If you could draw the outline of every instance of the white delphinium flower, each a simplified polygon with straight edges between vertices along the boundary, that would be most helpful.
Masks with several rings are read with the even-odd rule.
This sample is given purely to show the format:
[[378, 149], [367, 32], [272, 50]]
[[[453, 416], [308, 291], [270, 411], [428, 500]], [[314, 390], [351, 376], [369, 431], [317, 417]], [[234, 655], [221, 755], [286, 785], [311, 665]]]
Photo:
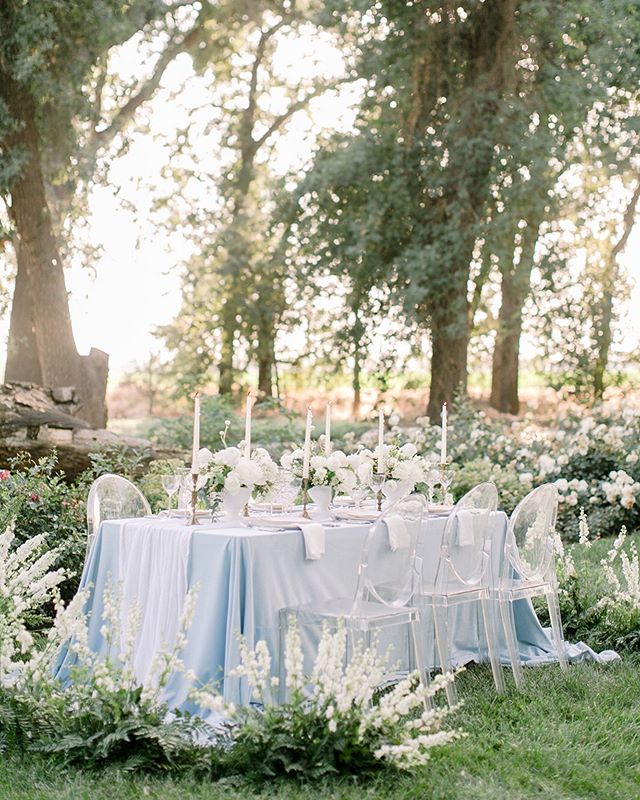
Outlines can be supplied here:
[[240, 653], [240, 664], [229, 672], [229, 677], [244, 677], [248, 680], [252, 693], [252, 697], [256, 700], [261, 700], [266, 703], [270, 702], [271, 678], [271, 657], [266, 643], [262, 640], [258, 641], [254, 650], [249, 648], [244, 637], [240, 637], [239, 643]]
[[33, 639], [26, 626], [25, 618], [27, 614], [47, 600], [64, 577], [64, 570], [49, 571], [60, 555], [59, 548], [46, 549], [46, 536], [42, 534], [32, 537], [12, 552], [11, 547], [16, 536], [11, 524], [0, 536], [0, 685], [14, 684], [25, 668], [24, 663], [33, 645]]
[[304, 659], [299, 631], [297, 625], [291, 623], [287, 630], [285, 642], [285, 672], [286, 688], [292, 691], [298, 691], [304, 686]]
[[590, 533], [589, 526], [584, 508], [581, 508], [579, 515], [579, 543], [587, 548], [591, 548]]

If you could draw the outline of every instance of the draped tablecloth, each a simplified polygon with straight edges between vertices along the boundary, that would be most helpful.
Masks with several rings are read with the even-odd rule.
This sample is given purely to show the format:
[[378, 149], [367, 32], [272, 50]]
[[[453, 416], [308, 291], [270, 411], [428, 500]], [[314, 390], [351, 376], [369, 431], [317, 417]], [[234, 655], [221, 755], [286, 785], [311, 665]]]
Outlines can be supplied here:
[[[354, 595], [360, 552], [368, 526], [347, 524], [326, 528], [326, 553], [319, 560], [305, 560], [303, 537], [299, 530], [281, 531], [225, 527], [224, 522], [187, 527], [180, 519], [142, 519], [103, 521], [84, 569], [80, 587], [88, 590], [89, 642], [94, 653], [105, 653], [107, 645], [101, 634], [104, 592], [110, 584], [121, 589], [124, 618], [128, 606], [135, 602], [141, 609], [141, 625], [134, 658], [137, 677], [144, 681], [158, 646], [171, 647], [175, 639], [184, 598], [189, 587], [199, 584], [195, 613], [182, 656], [186, 669], [194, 672], [199, 683], [218, 683], [227, 702], [250, 703], [250, 690], [244, 678], [230, 678], [228, 672], [239, 663], [238, 633], [243, 635], [250, 647], [263, 638], [274, 657], [274, 674], [277, 674], [278, 612], [282, 607]], [[539, 623], [530, 600], [519, 600], [514, 607], [517, 634], [522, 660], [527, 663], [548, 663], [556, 660], [550, 635]], [[477, 658], [481, 630], [479, 610], [475, 602], [451, 609], [450, 625], [455, 663], [462, 664]], [[446, 518], [430, 517], [423, 529], [421, 545], [425, 580], [434, 579]], [[499, 574], [508, 518], [500, 511], [490, 518], [492, 580]], [[165, 698], [170, 707], [197, 712], [187, 695], [194, 683], [182, 673], [175, 673], [167, 688]], [[567, 656], [573, 660], [602, 659], [583, 643], [567, 646]], [[501, 659], [509, 663], [498, 613], [493, 616], [499, 638]], [[63, 657], [56, 671], [64, 681], [71, 656]], [[424, 643], [432, 642], [430, 619], [424, 619]], [[433, 645], [425, 645], [426, 664], [434, 665]], [[310, 639], [302, 640], [307, 652], [312, 646]]]

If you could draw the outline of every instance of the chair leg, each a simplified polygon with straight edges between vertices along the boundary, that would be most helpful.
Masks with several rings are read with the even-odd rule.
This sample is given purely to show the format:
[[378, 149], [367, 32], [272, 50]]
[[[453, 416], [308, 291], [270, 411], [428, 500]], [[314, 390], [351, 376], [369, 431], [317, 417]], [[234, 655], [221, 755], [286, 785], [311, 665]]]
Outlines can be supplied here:
[[499, 603], [502, 621], [509, 658], [511, 664], [513, 677], [517, 688], [522, 688], [524, 681], [522, 668], [516, 636], [514, 615], [513, 614], [513, 602], [504, 598], [500, 598]]
[[489, 598], [483, 598], [480, 602], [482, 612], [486, 642], [495, 685], [497, 693], [502, 693], [506, 690], [500, 661], [497, 649], [495, 629], [492, 616], [492, 610]]
[[[433, 604], [433, 615], [437, 647], [441, 670], [443, 674], [453, 671], [449, 651], [448, 628], [448, 608], [445, 606], [440, 606]], [[458, 703], [457, 690], [454, 682], [447, 685], [446, 690], [447, 700], [450, 708]]]
[[553, 639], [561, 669], [565, 671], [568, 670], [568, 664], [566, 656], [560, 610], [557, 593], [551, 588], [546, 594]]
[[[413, 620], [409, 623], [410, 637], [410, 648], [413, 657], [410, 656], [410, 661], [414, 661], [416, 670], [418, 673], [420, 683], [428, 688], [430, 684], [428, 673], [425, 669], [421, 651], [420, 652], [419, 624], [419, 620]], [[433, 706], [432, 701], [430, 697], [425, 697], [424, 702], [424, 706], [425, 710], [431, 710]]]

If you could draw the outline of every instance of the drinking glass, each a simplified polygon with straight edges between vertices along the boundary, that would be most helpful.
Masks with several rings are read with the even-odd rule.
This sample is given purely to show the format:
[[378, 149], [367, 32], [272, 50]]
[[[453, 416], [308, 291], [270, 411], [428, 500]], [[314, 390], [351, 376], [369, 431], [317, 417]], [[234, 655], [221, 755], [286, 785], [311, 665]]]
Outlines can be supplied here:
[[446, 504], [446, 500], [449, 488], [453, 480], [454, 472], [450, 470], [442, 469], [440, 472], [440, 478], [439, 482], [442, 487], [443, 495], [443, 504]]
[[168, 496], [168, 512], [170, 516], [173, 505], [172, 497], [176, 493], [180, 485], [180, 478], [178, 474], [174, 473], [161, 476], [162, 487]]
[[297, 477], [294, 473], [281, 467], [279, 471], [277, 481], [277, 493], [283, 508], [284, 512], [291, 512], [301, 489], [301, 479]]
[[361, 508], [363, 501], [367, 494], [367, 487], [360, 482], [358, 482], [354, 488], [350, 492], [352, 498], [357, 509]]
[[382, 473], [373, 472], [370, 478], [369, 485], [373, 492], [377, 503], [377, 510], [381, 512], [382, 504], [382, 489], [386, 481], [386, 475]]
[[429, 504], [433, 504], [435, 487], [441, 483], [441, 471], [437, 468], [432, 466], [428, 469], [425, 480], [428, 490], [428, 500]]

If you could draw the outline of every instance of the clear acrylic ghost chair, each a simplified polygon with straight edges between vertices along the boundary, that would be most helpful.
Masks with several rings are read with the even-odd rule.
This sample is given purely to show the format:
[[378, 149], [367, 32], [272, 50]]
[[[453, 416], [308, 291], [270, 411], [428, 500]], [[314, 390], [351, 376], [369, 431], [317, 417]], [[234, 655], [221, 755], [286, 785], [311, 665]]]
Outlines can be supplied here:
[[516, 686], [521, 687], [523, 683], [523, 673], [517, 641], [513, 601], [545, 595], [548, 607], [553, 641], [562, 670], [568, 669], [561, 621], [554, 556], [555, 525], [558, 505], [558, 492], [553, 484], [545, 484], [535, 489], [521, 501], [511, 515], [500, 571], [497, 593], [509, 657]]
[[[280, 609], [279, 616], [279, 696], [281, 704], [286, 698], [286, 687], [284, 669], [285, 641], [289, 625], [294, 621], [301, 628], [307, 626], [337, 628], [340, 623], [345, 626], [351, 650], [355, 651], [357, 639], [362, 639], [366, 647], [371, 647], [371, 633], [381, 629], [405, 625], [408, 629], [410, 654], [422, 681], [428, 680], [422, 665], [419, 644], [420, 613], [410, 603], [419, 585], [421, 564], [417, 551], [419, 536], [427, 516], [427, 503], [421, 495], [413, 494], [394, 503], [377, 517], [366, 532], [357, 569], [356, 589], [354, 595]], [[390, 543], [390, 532], [384, 521], [396, 515], [405, 523], [401, 528], [404, 540], [394, 551]]]
[[[496, 511], [498, 499], [496, 487], [493, 483], [486, 482], [475, 487], [458, 501], [445, 523], [438, 566], [433, 582], [427, 582], [424, 577], [419, 604], [417, 598], [415, 603], [421, 607], [428, 606], [432, 612], [437, 651], [441, 669], [444, 673], [453, 671], [449, 609], [470, 602], [479, 603], [483, 620], [487, 654], [491, 664], [496, 690], [501, 693], [505, 687], [496, 642], [495, 630], [491, 607], [489, 545], [488, 528], [491, 515]], [[449, 705], [457, 704], [457, 691], [454, 682], [447, 685], [447, 698]], [[480, 660], [485, 660], [483, 640], [479, 638]]]
[[140, 490], [130, 480], [115, 474], [104, 474], [95, 480], [90, 488], [87, 501], [87, 528], [88, 532], [87, 551], [88, 555], [102, 520], [111, 519], [120, 519], [141, 517], [151, 513], [150, 505]]

